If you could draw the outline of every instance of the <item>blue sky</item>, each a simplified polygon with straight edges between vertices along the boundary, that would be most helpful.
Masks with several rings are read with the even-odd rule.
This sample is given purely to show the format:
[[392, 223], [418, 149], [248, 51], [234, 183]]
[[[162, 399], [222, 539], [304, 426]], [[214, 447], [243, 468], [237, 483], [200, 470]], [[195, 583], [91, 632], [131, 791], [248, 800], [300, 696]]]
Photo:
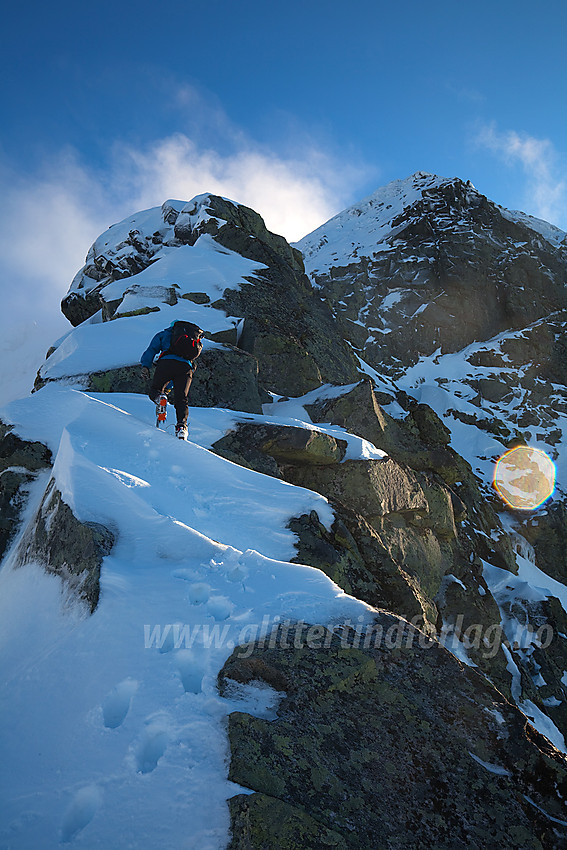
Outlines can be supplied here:
[[270, 227], [294, 241], [336, 213], [390, 181], [421, 170], [470, 179], [479, 190], [502, 205], [543, 217], [567, 230], [566, 4], [557, 0], [535, 4], [521, 0], [386, 3], [381, 0], [288, 0], [282, 3], [255, 0], [157, 3], [101, 0], [95, 4], [33, 2], [5, 4], [1, 39], [3, 131], [0, 144], [1, 222], [1, 281], [15, 284], [13, 310], [30, 310], [30, 299], [47, 320], [98, 233], [129, 213], [173, 197], [187, 199], [203, 191], [215, 191], [256, 208]]

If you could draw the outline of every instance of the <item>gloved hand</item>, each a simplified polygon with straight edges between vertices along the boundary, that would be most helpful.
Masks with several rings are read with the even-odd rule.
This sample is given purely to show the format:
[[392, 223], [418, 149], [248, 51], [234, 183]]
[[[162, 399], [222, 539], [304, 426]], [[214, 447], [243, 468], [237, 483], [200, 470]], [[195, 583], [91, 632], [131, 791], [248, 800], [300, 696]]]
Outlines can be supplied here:
[[147, 381], [150, 377], [150, 373], [148, 368], [144, 366], [141, 370], [141, 375], [142, 379]]

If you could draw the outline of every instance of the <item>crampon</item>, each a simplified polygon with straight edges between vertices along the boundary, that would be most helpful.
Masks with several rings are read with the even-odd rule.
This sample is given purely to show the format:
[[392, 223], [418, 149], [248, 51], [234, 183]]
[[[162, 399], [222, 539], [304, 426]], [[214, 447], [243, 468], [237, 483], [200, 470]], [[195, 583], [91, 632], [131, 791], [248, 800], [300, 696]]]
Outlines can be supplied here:
[[156, 402], [156, 427], [161, 428], [164, 424], [166, 420], [167, 414], [167, 397], [165, 394], [161, 394], [158, 398]]

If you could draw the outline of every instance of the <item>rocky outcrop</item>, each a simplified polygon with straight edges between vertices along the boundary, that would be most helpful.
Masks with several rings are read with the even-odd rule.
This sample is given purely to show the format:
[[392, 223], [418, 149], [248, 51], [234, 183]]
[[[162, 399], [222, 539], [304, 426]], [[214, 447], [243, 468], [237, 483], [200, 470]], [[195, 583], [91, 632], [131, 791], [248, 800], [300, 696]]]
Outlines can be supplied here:
[[350, 391], [335, 398], [307, 405], [308, 412], [315, 422], [330, 422], [367, 439], [399, 463], [430, 475], [448, 487], [455, 516], [469, 535], [474, 533], [479, 556], [515, 572], [515, 559], [513, 550], [490, 501], [479, 486], [479, 482], [468, 463], [449, 446], [450, 433], [442, 421], [428, 405], [417, 403], [403, 393], [398, 393], [398, 401], [405, 405], [408, 413], [404, 419], [394, 419], [379, 404], [370, 381], [363, 381]]
[[[531, 701], [551, 717], [560, 730], [567, 729], [562, 679], [565, 649], [561, 635], [566, 633], [559, 604], [538, 605], [529, 603], [524, 625], [536, 630], [548, 625], [553, 631], [552, 643], [544, 648], [516, 646], [502, 628], [501, 620], [516, 613], [500, 609], [483, 576], [484, 561], [516, 573], [514, 548], [493, 506], [483, 493], [468, 464], [449, 447], [447, 430], [428, 406], [414, 404], [405, 420], [393, 420], [377, 403], [372, 387], [365, 381], [340, 397], [310, 406], [311, 415], [362, 435], [399, 458], [411, 460], [415, 452], [417, 470], [400, 460], [344, 461], [344, 449], [336, 452], [334, 437], [305, 429], [271, 425], [241, 424], [212, 447], [232, 461], [316, 491], [328, 498], [336, 516], [331, 529], [324, 527], [315, 513], [291, 519], [290, 527], [297, 536], [297, 561], [320, 568], [345, 591], [374, 606], [396, 612], [462, 652], [505, 694], [512, 697], [511, 657], [519, 672], [517, 698]], [[490, 653], [480, 641], [479, 634], [491, 636]], [[541, 667], [546, 669], [544, 689], [537, 687]], [[316, 442], [325, 447], [322, 457], [311, 453]], [[435, 472], [435, 457], [444, 457], [444, 464]]]
[[229, 850], [276, 850], [298, 850], [298, 848], [311, 848], [335, 850], [347, 850], [347, 846], [341, 834], [326, 827], [299, 808], [288, 804], [264, 794], [257, 793], [237, 795], [228, 801], [231, 818], [232, 839]]
[[[232, 849], [265, 850], [296, 847], [379, 848], [401, 850], [504, 847], [514, 850], [559, 850], [567, 840], [564, 799], [567, 793], [567, 762], [488, 681], [403, 621], [381, 612], [368, 630], [300, 624], [291, 629], [283, 626], [267, 642], [237, 648], [219, 675], [220, 692], [235, 698], [240, 683], [263, 682], [281, 693], [276, 718], [268, 720], [235, 711], [228, 720], [231, 755], [229, 779], [255, 792], [250, 796], [237, 796], [231, 800]], [[283, 829], [268, 812], [282, 813]]]
[[50, 479], [41, 504], [19, 543], [16, 555], [16, 567], [29, 563], [39, 563], [47, 572], [60, 576], [74, 594], [82, 598], [92, 613], [98, 604], [100, 592], [100, 570], [103, 557], [109, 554], [114, 543], [114, 534], [107, 528], [97, 523], [82, 523], [74, 515], [71, 509], [63, 500], [54, 480]]
[[470, 466], [449, 446], [450, 432], [430, 407], [418, 404], [403, 394], [398, 394], [398, 398], [409, 410], [409, 416], [402, 421], [391, 416], [379, 405], [371, 381], [363, 380], [350, 391], [336, 397], [306, 405], [306, 410], [314, 422], [331, 422], [365, 438], [399, 462], [421, 471], [436, 471], [450, 486], [470, 473]]
[[545, 565], [545, 571], [557, 581], [567, 584], [567, 507], [564, 502], [556, 501], [544, 506], [518, 526], [518, 531], [533, 547], [537, 564]]
[[[278, 393], [297, 396], [317, 387], [323, 382], [347, 383], [357, 376], [357, 365], [352, 353], [335, 326], [331, 311], [315, 294], [304, 271], [301, 254], [282, 238], [268, 232], [261, 217], [249, 209], [209, 195], [206, 212], [211, 218], [188, 232], [176, 224], [176, 235], [193, 245], [201, 232], [209, 232], [219, 244], [266, 267], [255, 274], [254, 282], [235, 289], [225, 290], [222, 300], [214, 304], [231, 315], [241, 316], [245, 319], [238, 345], [253, 354], [259, 362], [259, 379], [262, 386]], [[189, 214], [197, 215], [196, 206]]]
[[[258, 362], [260, 387], [279, 394], [300, 395], [326, 382], [339, 384], [354, 381], [358, 373], [356, 359], [337, 328], [330, 308], [315, 293], [305, 272], [300, 252], [290, 246], [283, 237], [270, 233], [259, 215], [250, 209], [214, 195], [203, 195], [184, 205], [166, 203], [159, 209], [147, 211], [115, 226], [96, 240], [89, 252], [86, 264], [76, 277], [67, 296], [62, 300], [62, 311], [75, 325], [102, 309], [103, 321], [135, 313], [122, 305], [128, 292], [135, 294], [136, 314], [158, 309], [161, 304], [176, 304], [181, 297], [201, 304], [211, 301], [206, 293], [185, 292], [173, 281], [163, 285], [137, 286], [134, 281], [128, 289], [129, 279], [159, 260], [161, 250], [194, 246], [201, 236], [212, 239], [220, 248], [260, 264], [252, 276], [233, 287], [227, 286], [222, 297], [209, 305], [242, 320], [237, 346], [254, 356]], [[109, 286], [124, 279], [123, 294]]]
[[283, 478], [283, 470], [290, 465], [325, 466], [333, 465], [341, 462], [345, 455], [347, 443], [323, 432], [306, 428], [265, 424], [239, 424], [235, 430], [230, 432], [213, 445], [215, 452], [236, 462], [261, 472]]
[[51, 453], [43, 443], [25, 441], [12, 431], [11, 427], [0, 421], [0, 560], [16, 534], [23, 510], [27, 502], [29, 485], [34, 481], [39, 471], [47, 469], [51, 466]]

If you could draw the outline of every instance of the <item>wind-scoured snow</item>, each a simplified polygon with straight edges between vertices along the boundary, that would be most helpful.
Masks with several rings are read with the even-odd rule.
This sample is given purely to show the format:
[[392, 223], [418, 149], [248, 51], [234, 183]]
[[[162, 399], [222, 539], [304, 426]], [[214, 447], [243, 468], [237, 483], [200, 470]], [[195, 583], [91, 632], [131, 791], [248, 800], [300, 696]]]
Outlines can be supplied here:
[[[113, 530], [117, 543], [102, 565], [100, 605], [91, 617], [63, 593], [60, 580], [33, 564], [15, 570], [9, 555], [0, 574], [0, 633], [3, 777], [0, 818], [0, 846], [54, 848], [67, 843], [94, 848], [141, 846], [219, 850], [226, 845], [228, 829], [226, 798], [242, 790], [227, 781], [226, 716], [234, 709], [269, 715], [274, 695], [247, 688], [223, 700], [216, 689], [216, 675], [233, 648], [289, 619], [318, 624], [371, 621], [372, 609], [347, 595], [319, 570], [292, 562], [295, 537], [286, 526], [290, 517], [315, 510], [327, 526], [334, 516], [326, 500], [319, 495], [231, 463], [193, 442], [185, 443], [153, 427], [154, 407], [147, 398], [123, 395], [92, 396], [75, 389], [47, 386], [31, 397], [14, 403], [1, 413], [24, 438], [46, 440], [55, 453], [52, 478], [79, 520], [101, 522]], [[190, 428], [206, 442], [223, 430], [232, 412], [192, 408]], [[48, 480], [44, 474], [36, 485], [26, 518], [30, 521]]]
[[251, 277], [257, 271], [267, 267], [242, 257], [238, 254], [220, 245], [208, 234], [202, 234], [193, 246], [183, 245], [172, 247], [164, 247], [154, 256], [152, 264], [139, 273], [106, 285], [103, 292], [106, 302], [125, 297], [120, 306], [121, 313], [140, 308], [136, 304], [135, 298], [150, 295], [153, 287], [174, 287], [180, 297], [187, 293], [196, 292], [205, 293], [213, 302], [220, 298], [226, 288], [236, 288], [243, 282], [245, 277]]
[[508, 210], [498, 205], [498, 208], [503, 217], [513, 222], [518, 223], [538, 233], [546, 239], [549, 243], [555, 247], [565, 243], [567, 237], [567, 233], [556, 226], [546, 221], [516, 210]]
[[313, 275], [326, 273], [334, 266], [345, 266], [363, 256], [369, 256], [388, 247], [385, 241], [394, 235], [393, 221], [423, 196], [423, 192], [453, 181], [431, 174], [418, 172], [407, 179], [393, 181], [358, 203], [346, 209], [294, 245], [305, 257], [306, 269]]
[[[178, 319], [194, 322], [210, 334], [235, 328], [240, 320], [206, 303], [195, 303], [183, 296], [195, 292], [207, 296], [211, 304], [219, 300], [226, 288], [238, 288], [244, 281], [251, 282], [256, 272], [265, 267], [219, 245], [207, 234], [202, 234], [193, 246], [161, 247], [148, 267], [139, 273], [107, 284], [101, 292], [107, 302], [120, 301], [117, 317], [109, 322], [100, 322], [100, 312], [72, 330], [58, 342], [55, 350], [40, 369], [41, 378], [48, 380], [86, 374], [138, 363], [153, 335]], [[176, 294], [177, 304], [165, 303], [173, 290]], [[148, 309], [152, 311], [142, 315], [123, 315]], [[118, 225], [120, 235], [131, 221]], [[216, 345], [205, 340], [205, 348]], [[140, 214], [142, 221], [146, 221], [145, 214]], [[155, 210], [146, 214], [157, 215]]]

